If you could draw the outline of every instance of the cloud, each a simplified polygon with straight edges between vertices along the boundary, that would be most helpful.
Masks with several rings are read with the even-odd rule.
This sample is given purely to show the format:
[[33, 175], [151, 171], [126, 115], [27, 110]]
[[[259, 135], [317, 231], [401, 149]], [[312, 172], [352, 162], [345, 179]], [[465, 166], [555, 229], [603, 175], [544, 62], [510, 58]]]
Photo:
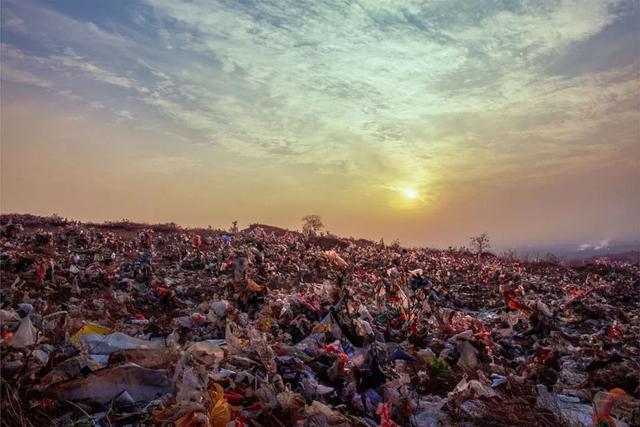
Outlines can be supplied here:
[[52, 86], [50, 82], [34, 74], [29, 71], [21, 69], [17, 69], [12, 66], [7, 64], [3, 64], [1, 72], [1, 76], [3, 81], [5, 81], [34, 86], [41, 88], [49, 88]]
[[576, 249], [579, 251], [593, 250], [597, 251], [601, 250], [605, 250], [609, 248], [612, 240], [611, 238], [607, 238], [602, 240], [597, 243], [588, 243], [582, 244]]
[[123, 119], [132, 120], [134, 119], [134, 116], [130, 111], [126, 110], [120, 110], [115, 112], [115, 115], [119, 118]]
[[140, 159], [139, 164], [140, 169], [145, 172], [151, 174], [172, 175], [195, 169], [201, 167], [201, 162], [190, 157], [180, 156], [156, 156], [152, 157]]
[[[130, 12], [131, 26], [110, 23], [110, 32], [92, 22], [84, 22], [41, 7], [32, 20], [69, 24], [54, 37], [68, 41], [74, 33], [114, 47], [116, 62], [86, 54], [86, 44], [66, 43], [64, 52], [49, 56], [49, 65], [61, 73], [69, 72], [133, 92], [132, 98], [204, 138], [213, 139], [232, 152], [297, 162], [335, 163], [344, 161], [355, 154], [348, 141], [369, 140], [367, 149], [416, 170], [428, 165], [433, 169], [442, 166], [442, 156], [425, 158], [425, 153], [456, 151], [463, 141], [479, 141], [484, 135], [473, 130], [471, 136], [458, 133], [456, 137], [433, 140], [445, 117], [470, 116], [473, 128], [489, 113], [522, 122], [522, 117], [543, 117], [575, 111], [574, 116], [552, 124], [512, 126], [509, 140], [538, 137], [552, 139], [558, 144], [575, 141], [599, 126], [599, 120], [584, 120], [579, 114], [601, 115], [602, 105], [586, 94], [590, 91], [610, 91], [605, 81], [600, 87], [588, 78], [569, 80], [545, 74], [540, 61], [554, 55], [560, 55], [574, 43], [588, 39], [618, 19], [614, 1], [593, 1], [583, 8], [568, 0], [541, 3], [495, 2], [355, 2], [350, 4], [338, 2], [221, 2], [215, 7], [205, 1], [182, 3], [158, 0]], [[27, 1], [24, 7], [11, 2], [11, 13], [35, 6]], [[85, 51], [80, 56], [69, 45]], [[131, 104], [114, 108], [132, 110]], [[628, 86], [629, 77], [617, 86]]]
[[10, 28], [11, 29], [20, 33], [24, 33], [27, 31], [24, 22], [21, 18], [17, 17], [13, 17], [13, 18], [6, 19], [5, 23], [6, 27]]
[[[176, 31], [198, 34], [183, 48], [215, 58], [211, 71], [219, 75], [235, 74], [239, 85], [250, 88], [262, 98], [258, 109], [243, 99], [208, 100], [216, 111], [230, 111], [244, 116], [245, 137], [260, 134], [253, 144], [262, 155], [271, 143], [277, 150], [278, 138], [270, 139], [267, 135], [287, 133], [291, 139], [308, 141], [304, 149], [316, 154], [345, 153], [328, 135], [333, 133], [368, 138], [381, 152], [396, 152], [407, 148], [405, 125], [421, 122], [423, 117], [435, 114], [479, 114], [489, 111], [522, 110], [524, 104], [559, 85], [541, 74], [536, 61], [551, 54], [559, 54], [574, 42], [587, 39], [617, 19], [609, 2], [593, 2], [586, 8], [569, 1], [550, 2], [541, 7], [531, 3], [521, 7], [501, 8], [490, 2], [479, 2], [474, 6], [458, 2], [412, 3], [407, 4], [374, 2], [308, 4], [263, 2], [255, 4], [225, 3], [213, 9], [208, 2], [179, 3], [163, 1], [148, 3], [162, 15], [185, 25]], [[469, 21], [460, 21], [458, 12], [462, 6]], [[551, 105], [564, 95], [557, 95], [540, 108]], [[309, 134], [309, 127], [317, 128], [320, 132]], [[576, 99], [569, 107], [578, 105], [584, 100]], [[410, 149], [405, 159], [411, 161], [413, 154]], [[182, 77], [194, 79], [187, 71]], [[339, 160], [330, 154], [326, 159]], [[392, 133], [389, 126], [397, 127]]]
[[[2, 44], [2, 80], [7, 82], [18, 83], [52, 91], [58, 95], [67, 99], [79, 101], [84, 101], [85, 97], [76, 92], [75, 87], [80, 81], [89, 80], [129, 91], [135, 95], [146, 96], [148, 92], [147, 88], [139, 82], [113, 72], [92, 63], [80, 56], [76, 55], [72, 49], [67, 48], [64, 55], [39, 56], [27, 53], [6, 44]], [[92, 101], [87, 104], [91, 109], [100, 109], [105, 108], [104, 102]], [[116, 117], [124, 118], [123, 111], [132, 116], [127, 109], [116, 109]], [[80, 86], [79, 91], [86, 91]]]
[[136, 82], [126, 77], [114, 73], [89, 62], [81, 58], [69, 56], [52, 56], [47, 60], [53, 67], [62, 67], [68, 70], [74, 70], [78, 71], [82, 74], [100, 82], [120, 87], [137, 91], [141, 93], [147, 93], [148, 89]]
[[[124, 47], [127, 43], [126, 39], [119, 35], [105, 30], [99, 27], [93, 22], [77, 20], [55, 11], [45, 5], [29, 0], [4, 0], [2, 6], [3, 17], [9, 30], [17, 31], [32, 40], [51, 46], [68, 46], [69, 44], [80, 45], [87, 47]], [[53, 32], [48, 29], [55, 29]]]

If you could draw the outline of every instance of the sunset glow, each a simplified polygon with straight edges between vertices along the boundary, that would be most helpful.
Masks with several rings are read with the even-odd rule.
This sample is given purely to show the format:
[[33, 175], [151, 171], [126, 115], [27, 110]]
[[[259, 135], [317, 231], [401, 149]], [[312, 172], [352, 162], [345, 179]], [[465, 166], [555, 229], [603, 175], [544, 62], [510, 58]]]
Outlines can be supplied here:
[[403, 190], [404, 196], [409, 199], [416, 199], [418, 196], [418, 194], [416, 190], [411, 188], [407, 188]]

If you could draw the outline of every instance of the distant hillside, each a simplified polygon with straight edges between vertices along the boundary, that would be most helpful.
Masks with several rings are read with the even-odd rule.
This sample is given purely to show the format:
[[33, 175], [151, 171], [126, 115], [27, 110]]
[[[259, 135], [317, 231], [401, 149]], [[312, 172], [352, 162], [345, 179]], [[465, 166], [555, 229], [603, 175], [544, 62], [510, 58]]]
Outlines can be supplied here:
[[640, 265], [640, 251], [636, 250], [637, 251], [629, 251], [621, 253], [613, 254], [608, 254], [601, 256], [597, 256], [585, 259], [585, 261], [592, 261], [604, 259], [608, 261], [619, 262], [627, 262], [633, 264]]
[[614, 261], [624, 261], [639, 264], [638, 255], [640, 252], [640, 238], [622, 241], [608, 240], [600, 244], [593, 245], [585, 244], [560, 244], [523, 247], [512, 249], [520, 258], [548, 258], [551, 256], [560, 260], [572, 263], [605, 258]]
[[280, 236], [293, 231], [279, 227], [263, 224], [256, 223], [251, 225], [244, 230], [249, 231], [253, 231], [257, 229], [261, 229], [268, 234], [272, 233], [277, 236]]

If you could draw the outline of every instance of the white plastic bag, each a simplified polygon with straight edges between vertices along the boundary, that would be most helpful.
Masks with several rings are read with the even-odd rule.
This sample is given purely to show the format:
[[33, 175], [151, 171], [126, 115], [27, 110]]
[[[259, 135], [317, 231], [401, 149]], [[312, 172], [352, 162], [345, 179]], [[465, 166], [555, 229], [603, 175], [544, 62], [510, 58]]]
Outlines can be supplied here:
[[10, 345], [15, 348], [24, 348], [32, 345], [36, 343], [37, 337], [37, 333], [31, 321], [30, 315], [28, 315], [22, 319], [16, 332], [12, 338], [11, 337]]

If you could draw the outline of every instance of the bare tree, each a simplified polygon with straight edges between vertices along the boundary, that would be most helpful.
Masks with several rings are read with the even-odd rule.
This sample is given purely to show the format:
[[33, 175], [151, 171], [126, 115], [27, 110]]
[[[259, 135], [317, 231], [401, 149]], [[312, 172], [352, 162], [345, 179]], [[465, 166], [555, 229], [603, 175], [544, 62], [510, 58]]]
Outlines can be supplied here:
[[238, 228], [237, 226], [238, 222], [239, 221], [235, 220], [233, 221], [232, 222], [232, 226], [230, 230], [230, 233], [234, 234], [238, 232]]
[[321, 231], [324, 227], [320, 216], [315, 214], [311, 214], [313, 215], [308, 215], [302, 218], [303, 226], [302, 230], [304, 234], [308, 236], [311, 235], [315, 235]]
[[472, 249], [474, 249], [479, 258], [484, 252], [490, 248], [490, 240], [487, 232], [483, 232], [483, 233], [477, 236], [470, 238], [470, 245]]

